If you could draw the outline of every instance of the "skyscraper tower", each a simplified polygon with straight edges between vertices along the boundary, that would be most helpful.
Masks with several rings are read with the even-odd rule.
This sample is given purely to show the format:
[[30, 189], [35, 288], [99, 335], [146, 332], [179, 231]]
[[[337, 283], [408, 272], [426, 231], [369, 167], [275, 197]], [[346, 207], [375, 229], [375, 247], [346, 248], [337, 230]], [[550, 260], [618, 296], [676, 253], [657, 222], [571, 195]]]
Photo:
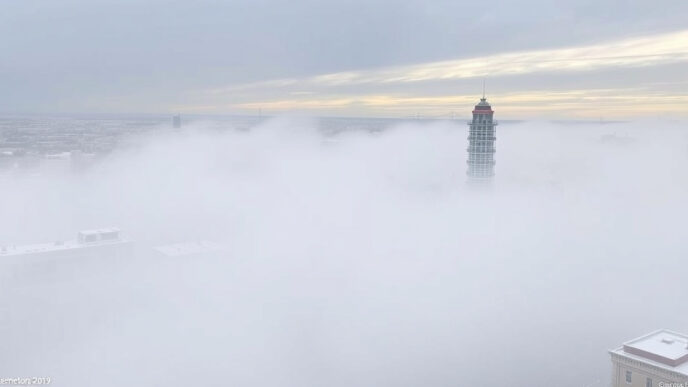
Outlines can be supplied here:
[[483, 90], [483, 96], [472, 112], [473, 116], [472, 121], [468, 122], [470, 128], [468, 137], [469, 143], [468, 152], [469, 156], [467, 161], [468, 167], [467, 174], [472, 181], [488, 181], [494, 174], [494, 167], [495, 163], [494, 159], [496, 134], [495, 127], [498, 123], [492, 119], [494, 113], [486, 99]]

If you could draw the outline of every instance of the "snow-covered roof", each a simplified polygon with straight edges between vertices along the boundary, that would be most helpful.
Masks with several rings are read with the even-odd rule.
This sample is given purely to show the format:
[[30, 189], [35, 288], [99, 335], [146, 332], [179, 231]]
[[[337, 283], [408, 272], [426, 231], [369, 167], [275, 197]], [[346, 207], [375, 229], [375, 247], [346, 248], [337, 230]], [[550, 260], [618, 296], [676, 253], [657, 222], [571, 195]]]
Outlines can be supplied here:
[[132, 241], [125, 239], [115, 239], [117, 240], [105, 241], [99, 241], [95, 243], [83, 244], [74, 240], [64, 241], [65, 242], [60, 241], [52, 243], [45, 243], [25, 245], [20, 245], [0, 246], [0, 258], [6, 256], [16, 256], [28, 254], [43, 253], [72, 250], [92, 248], [95, 246], [116, 244], [123, 243], [128, 243]]
[[[77, 240], [59, 241], [51, 243], [43, 243], [23, 245], [0, 245], [0, 257], [9, 256], [16, 256], [28, 254], [45, 253], [78, 249], [87, 248], [100, 245], [105, 245], [131, 242], [129, 239], [123, 238], [118, 235], [116, 239], [98, 240], [85, 244]], [[108, 233], [115, 232], [119, 234], [120, 230], [116, 228], [103, 228], [103, 229], [79, 231], [78, 235], [100, 235], [104, 233]]]
[[220, 244], [208, 241], [199, 241], [197, 242], [193, 242], [179, 243], [154, 247], [155, 250], [166, 256], [170, 257], [203, 254], [221, 252], [226, 251], [226, 247]]
[[0, 246], [0, 257], [4, 256], [8, 256], [28, 254], [75, 249], [83, 246], [75, 241], [68, 241], [66, 242], [44, 243], [36, 244], [13, 246]]
[[688, 336], [683, 334], [663, 329], [651, 333], [624, 343], [622, 347], [612, 350], [611, 352], [660, 367], [666, 369], [688, 375]]

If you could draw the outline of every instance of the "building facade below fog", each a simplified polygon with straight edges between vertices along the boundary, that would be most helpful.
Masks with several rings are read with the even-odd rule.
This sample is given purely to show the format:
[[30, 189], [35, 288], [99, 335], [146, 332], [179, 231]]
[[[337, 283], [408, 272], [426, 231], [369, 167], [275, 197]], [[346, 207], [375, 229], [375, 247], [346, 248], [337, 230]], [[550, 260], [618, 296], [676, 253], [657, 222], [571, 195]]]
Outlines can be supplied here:
[[80, 231], [74, 240], [61, 241], [28, 245], [0, 245], [0, 282], [10, 280], [25, 280], [38, 281], [72, 277], [76, 275], [86, 273], [95, 267], [101, 267], [103, 271], [108, 269], [107, 260], [116, 263], [132, 254], [133, 241], [122, 236], [120, 230], [116, 228], [106, 228]]
[[473, 117], [469, 123], [469, 137], [468, 158], [467, 162], [468, 166], [467, 174], [470, 181], [488, 181], [494, 174], [495, 160], [494, 162], [496, 132], [495, 128], [497, 123], [493, 118], [494, 112], [484, 96], [472, 111]]
[[612, 387], [688, 387], [688, 336], [667, 330], [660, 330], [624, 343], [621, 347], [610, 351], [612, 366]]

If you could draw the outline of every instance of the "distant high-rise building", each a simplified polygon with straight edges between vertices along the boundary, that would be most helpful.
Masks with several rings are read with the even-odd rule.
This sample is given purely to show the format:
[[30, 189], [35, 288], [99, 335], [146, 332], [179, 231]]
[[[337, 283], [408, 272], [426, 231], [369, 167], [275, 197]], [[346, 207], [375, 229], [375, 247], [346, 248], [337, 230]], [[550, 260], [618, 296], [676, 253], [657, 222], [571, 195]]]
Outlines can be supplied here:
[[172, 120], [173, 126], [173, 128], [181, 128], [181, 117], [178, 113], [177, 115], [174, 115]]
[[667, 330], [660, 330], [627, 342], [620, 347], [610, 351], [612, 363], [612, 387], [635, 387], [688, 386], [688, 336]]
[[495, 163], [494, 159], [496, 134], [495, 127], [498, 123], [493, 120], [493, 110], [483, 94], [483, 96], [472, 112], [473, 116], [472, 120], [468, 124], [470, 129], [468, 138], [469, 142], [467, 163], [468, 167], [467, 174], [470, 180], [485, 181], [491, 178], [494, 174], [494, 167]]

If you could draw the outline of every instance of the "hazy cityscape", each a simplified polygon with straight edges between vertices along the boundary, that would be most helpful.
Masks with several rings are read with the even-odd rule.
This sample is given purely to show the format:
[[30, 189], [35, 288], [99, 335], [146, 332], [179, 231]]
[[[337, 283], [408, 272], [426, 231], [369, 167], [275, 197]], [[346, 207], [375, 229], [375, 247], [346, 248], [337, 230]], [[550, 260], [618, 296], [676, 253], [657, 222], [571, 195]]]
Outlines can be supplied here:
[[146, 3], [70, 0], [61, 5], [32, 0], [0, 4], [0, 32], [22, 30], [23, 34], [0, 34], [7, 58], [0, 68], [0, 197], [0, 384], [75, 386], [447, 386], [688, 387], [688, 315], [681, 300], [687, 294], [688, 216], [688, 4], [666, 0], [655, 4], [575, 1], [558, 6], [542, 1], [475, 3], [433, 1], [329, 2], [232, 1], [193, 5], [173, 0]]

